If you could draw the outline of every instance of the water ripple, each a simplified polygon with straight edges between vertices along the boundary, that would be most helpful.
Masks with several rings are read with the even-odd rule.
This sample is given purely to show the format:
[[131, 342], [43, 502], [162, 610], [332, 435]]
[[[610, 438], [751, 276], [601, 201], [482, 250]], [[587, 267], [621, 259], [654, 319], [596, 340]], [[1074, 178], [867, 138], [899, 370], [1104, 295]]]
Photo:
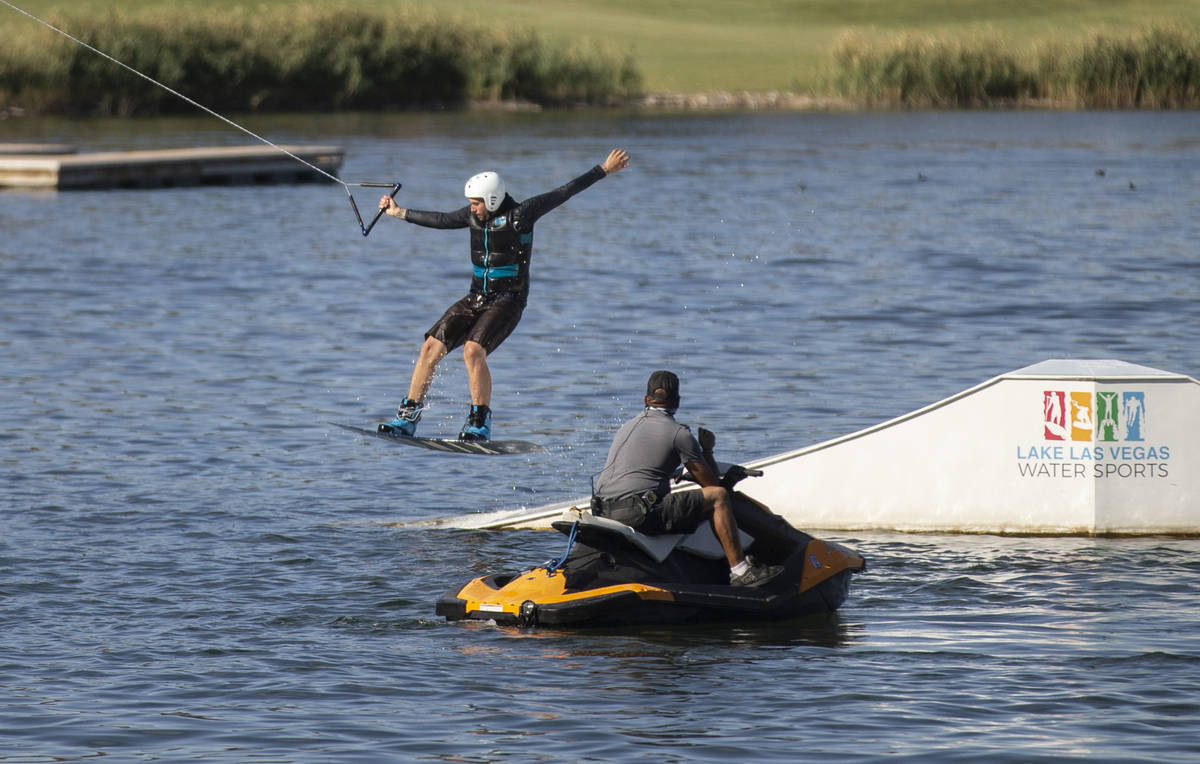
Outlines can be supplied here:
[[[0, 760], [340, 761], [455, 760], [860, 761], [1192, 761], [1200, 756], [1200, 654], [1194, 634], [1200, 541], [1184, 539], [1081, 539], [871, 534], [839, 538], [871, 561], [839, 615], [781, 624], [571, 632], [446, 623], [432, 613], [440, 594], [473, 574], [525, 568], [562, 553], [558, 534], [422, 530], [400, 525], [413, 519], [552, 502], [585, 494], [618, 424], [637, 410], [647, 370], [672, 366], [684, 377], [683, 420], [711, 427], [726, 458], [755, 458], [848, 434], [1044, 358], [1113, 357], [1193, 375], [1200, 319], [1193, 114], [899, 114], [862, 115], [393, 115], [256, 118], [262, 134], [347, 145], [346, 178], [403, 177], [407, 206], [448, 210], [464, 177], [498, 161], [519, 197], [557, 185], [623, 144], [635, 166], [571, 201], [538, 227], [532, 299], [520, 329], [493, 358], [496, 428], [547, 442], [548, 454], [491, 461], [426, 454], [350, 437], [327, 421], [370, 422], [389, 414], [404, 390], [421, 334], [465, 286], [465, 238], [388, 221], [363, 240], [335, 186], [4, 194], [0, 208], [0, 466], [0, 698]], [[20, 119], [5, 129], [95, 148], [238, 141], [206, 120], [64, 122]], [[456, 354], [440, 370], [423, 427], [456, 433], [466, 408], [466, 375]], [[28, 225], [58, 214], [66, 201], [74, 213], [62, 226]]]

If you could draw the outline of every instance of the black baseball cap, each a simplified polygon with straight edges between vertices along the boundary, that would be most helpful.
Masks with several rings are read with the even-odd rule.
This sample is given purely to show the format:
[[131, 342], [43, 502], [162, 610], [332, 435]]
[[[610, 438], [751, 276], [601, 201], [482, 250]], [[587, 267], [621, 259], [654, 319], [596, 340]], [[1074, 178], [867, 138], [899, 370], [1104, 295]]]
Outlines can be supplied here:
[[676, 374], [667, 370], [659, 370], [652, 372], [647, 383], [646, 396], [651, 399], [665, 402], [679, 399], [679, 380]]

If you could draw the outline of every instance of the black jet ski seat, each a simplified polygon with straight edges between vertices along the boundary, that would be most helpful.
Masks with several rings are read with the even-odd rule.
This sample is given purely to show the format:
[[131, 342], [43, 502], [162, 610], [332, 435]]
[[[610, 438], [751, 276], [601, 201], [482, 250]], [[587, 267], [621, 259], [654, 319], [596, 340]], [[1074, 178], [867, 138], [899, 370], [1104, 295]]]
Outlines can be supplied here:
[[[650, 535], [641, 533], [630, 526], [613, 519], [597, 516], [587, 509], [571, 507], [557, 520], [552, 522], [552, 527], [569, 536], [574, 525], [581, 540], [592, 534], [602, 534], [620, 537], [625, 542], [643, 552], [657, 563], [661, 563], [677, 548], [706, 559], [715, 560], [725, 559], [725, 553], [710, 523], [707, 519], [691, 533]], [[755, 539], [740, 528], [738, 532], [743, 550], [748, 547]]]

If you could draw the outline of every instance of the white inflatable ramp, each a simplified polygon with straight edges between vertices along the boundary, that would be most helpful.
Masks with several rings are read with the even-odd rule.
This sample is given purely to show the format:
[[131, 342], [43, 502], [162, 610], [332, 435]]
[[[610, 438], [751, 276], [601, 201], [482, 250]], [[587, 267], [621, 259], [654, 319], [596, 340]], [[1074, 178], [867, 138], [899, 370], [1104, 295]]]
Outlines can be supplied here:
[[739, 488], [803, 529], [927, 531], [975, 533], [1134, 535], [1161, 534], [1200, 535], [1200, 382], [1188, 376], [1113, 360], [1048, 360], [995, 378], [919, 410], [850, 435], [752, 463], [765, 474], [742, 482]]
[[[911, 413], [846, 436], [745, 464], [765, 474], [739, 482], [738, 488], [803, 530], [1106, 535], [1200, 535], [1200, 382], [1188, 376], [1114, 360], [1049, 360], [999, 376]], [[587, 496], [551, 505], [439, 519], [422, 524], [472, 529], [545, 528], [567, 508], [588, 506]]]
[[553, 521], [561, 517], [563, 513], [573, 508], [588, 508], [590, 501], [587, 496], [573, 501], [564, 502], [533, 508], [523, 507], [512, 509], [444, 517], [412, 522], [398, 523], [408, 527], [429, 527], [473, 530], [522, 529], [549, 530]]

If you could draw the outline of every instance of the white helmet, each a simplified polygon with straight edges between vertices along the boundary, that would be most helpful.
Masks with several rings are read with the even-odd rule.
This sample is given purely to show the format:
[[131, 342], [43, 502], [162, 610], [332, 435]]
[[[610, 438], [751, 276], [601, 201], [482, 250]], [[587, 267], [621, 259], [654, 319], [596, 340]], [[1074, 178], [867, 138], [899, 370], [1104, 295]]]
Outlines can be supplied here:
[[470, 198], [482, 198], [488, 212], [494, 212], [499, 208], [505, 197], [506, 193], [505, 183], [498, 173], [489, 171], [478, 174], [470, 178], [465, 185], [465, 197]]

